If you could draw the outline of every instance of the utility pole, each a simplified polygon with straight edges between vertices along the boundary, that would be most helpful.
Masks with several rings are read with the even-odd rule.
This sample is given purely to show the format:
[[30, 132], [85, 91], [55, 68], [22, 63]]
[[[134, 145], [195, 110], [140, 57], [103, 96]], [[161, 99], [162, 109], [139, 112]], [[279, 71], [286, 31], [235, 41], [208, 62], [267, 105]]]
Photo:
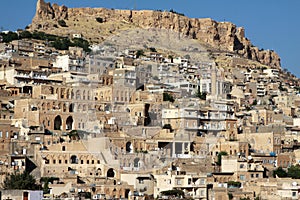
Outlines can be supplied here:
[[134, 5], [133, 10], [136, 10], [136, 0], [134, 0]]

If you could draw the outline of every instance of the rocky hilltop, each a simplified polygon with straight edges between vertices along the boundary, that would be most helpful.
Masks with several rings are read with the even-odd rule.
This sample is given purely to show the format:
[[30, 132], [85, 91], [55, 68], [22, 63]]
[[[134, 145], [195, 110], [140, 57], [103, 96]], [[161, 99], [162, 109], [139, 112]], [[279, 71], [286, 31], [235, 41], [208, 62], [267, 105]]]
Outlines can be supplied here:
[[[243, 27], [238, 27], [232, 23], [228, 22], [217, 22], [209, 18], [190, 18], [174, 12], [142, 10], [118, 10], [102, 8], [69, 8], [55, 4], [46, 3], [44, 0], [38, 0], [36, 12], [31, 25], [27, 28], [32, 31], [37, 30], [60, 35], [82, 34], [84, 37], [92, 42], [100, 42], [104, 40], [109, 36], [124, 30], [138, 27], [145, 29], [164, 29], [173, 31], [185, 36], [198, 40], [210, 48], [215, 51], [226, 51], [236, 53], [246, 58], [254, 60], [266, 65], [276, 68], [280, 68], [280, 58], [276, 52], [268, 50], [259, 50], [259, 48], [252, 45], [250, 41], [245, 36]], [[65, 24], [65, 26], [58, 25], [62, 20]]]

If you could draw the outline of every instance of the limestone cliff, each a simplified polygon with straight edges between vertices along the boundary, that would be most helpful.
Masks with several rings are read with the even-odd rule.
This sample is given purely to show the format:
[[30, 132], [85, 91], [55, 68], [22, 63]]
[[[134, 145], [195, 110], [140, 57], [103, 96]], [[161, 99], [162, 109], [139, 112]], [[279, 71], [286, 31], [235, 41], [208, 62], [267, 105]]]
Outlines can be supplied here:
[[[214, 50], [234, 52], [246, 58], [258, 61], [263, 64], [276, 68], [280, 68], [280, 58], [275, 52], [267, 50], [260, 50], [252, 45], [250, 41], [244, 36], [244, 28], [238, 27], [232, 23], [228, 22], [217, 22], [209, 18], [198, 19], [194, 18], [190, 18], [175, 13], [167, 12], [144, 10], [137, 11], [135, 10], [117, 10], [101, 8], [69, 8], [55, 4], [45, 3], [44, 0], [38, 0], [36, 14], [29, 29], [33, 31], [38, 30], [56, 34], [67, 35], [75, 33], [81, 33], [87, 39], [93, 42], [98, 42], [102, 41], [108, 36], [121, 30], [138, 27], [145, 29], [155, 28], [171, 30], [200, 41], [208, 45]], [[64, 20], [69, 27], [58, 27], [57, 20]]]

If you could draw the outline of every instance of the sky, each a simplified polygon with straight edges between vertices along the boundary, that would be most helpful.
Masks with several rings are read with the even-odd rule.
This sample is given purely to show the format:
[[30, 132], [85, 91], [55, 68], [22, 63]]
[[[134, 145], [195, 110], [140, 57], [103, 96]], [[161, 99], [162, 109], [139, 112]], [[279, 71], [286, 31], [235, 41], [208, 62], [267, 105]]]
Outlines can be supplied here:
[[[300, 40], [300, 0], [251, 0], [247, 1], [243, 0], [45, 0], [46, 2], [55, 3], [59, 5], [65, 5], [70, 8], [77, 7], [101, 7], [119, 9], [134, 9], [141, 10], [145, 9], [156, 10], [168, 10], [172, 9], [177, 12], [182, 13], [191, 18], [211, 18], [217, 21], [228, 21], [233, 23], [240, 27], [244, 27], [246, 37], [251, 40], [252, 44], [260, 48], [273, 50], [278, 53], [281, 58], [281, 65], [283, 69], [287, 69], [298, 77], [300, 77], [300, 62], [297, 61], [300, 56], [299, 50]], [[2, 0], [0, 6], [0, 30], [11, 30], [24, 29], [31, 21], [35, 13], [37, 0]]]

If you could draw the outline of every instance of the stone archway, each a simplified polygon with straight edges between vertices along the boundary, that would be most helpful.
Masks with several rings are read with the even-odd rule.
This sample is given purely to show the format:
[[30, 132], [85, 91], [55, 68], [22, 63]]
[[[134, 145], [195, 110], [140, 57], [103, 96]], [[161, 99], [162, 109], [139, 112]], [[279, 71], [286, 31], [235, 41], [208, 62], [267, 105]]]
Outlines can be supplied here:
[[113, 169], [111, 167], [107, 172], [107, 177], [113, 178], [114, 176], [115, 178], [115, 173]]
[[74, 117], [70, 116], [66, 119], [66, 130], [72, 130], [73, 128], [73, 118]]
[[62, 122], [62, 120], [60, 116], [59, 115], [55, 117], [54, 122], [54, 130], [61, 130]]
[[125, 193], [124, 197], [128, 199], [130, 195], [130, 189], [125, 189]]

